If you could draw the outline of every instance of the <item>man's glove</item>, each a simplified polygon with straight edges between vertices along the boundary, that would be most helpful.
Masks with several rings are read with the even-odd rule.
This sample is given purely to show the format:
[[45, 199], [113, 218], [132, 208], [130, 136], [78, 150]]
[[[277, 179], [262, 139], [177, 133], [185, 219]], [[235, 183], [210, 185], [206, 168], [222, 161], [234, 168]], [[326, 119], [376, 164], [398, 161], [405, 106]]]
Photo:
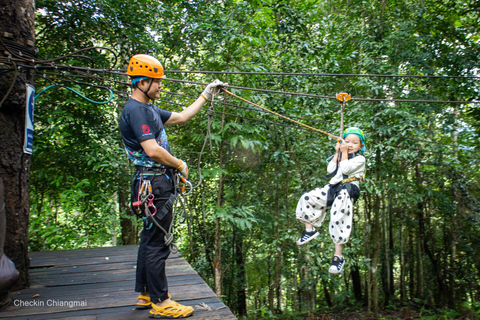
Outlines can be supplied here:
[[181, 161], [180, 159], [181, 163], [177, 168], [181, 174], [185, 179], [188, 179], [188, 172], [189, 172], [187, 164], [182, 159]]
[[224, 87], [228, 86], [228, 83], [224, 83], [221, 81], [217, 79], [216, 80], [209, 84], [207, 86], [205, 89], [202, 93], [201, 96], [207, 100], [211, 100], [212, 96], [214, 91], [218, 92], [220, 90], [219, 87]]

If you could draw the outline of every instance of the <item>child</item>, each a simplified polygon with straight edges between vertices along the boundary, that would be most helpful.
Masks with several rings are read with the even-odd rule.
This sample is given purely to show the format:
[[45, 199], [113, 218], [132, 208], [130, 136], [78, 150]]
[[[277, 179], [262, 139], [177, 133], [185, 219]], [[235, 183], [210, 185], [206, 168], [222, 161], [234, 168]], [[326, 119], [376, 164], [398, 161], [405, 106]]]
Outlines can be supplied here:
[[329, 271], [331, 273], [336, 274], [341, 272], [345, 263], [345, 259], [342, 255], [342, 247], [348, 240], [352, 229], [353, 205], [360, 195], [359, 190], [359, 181], [364, 175], [366, 162], [365, 157], [361, 155], [365, 150], [365, 141], [363, 131], [356, 127], [352, 127], [345, 130], [343, 136], [344, 142], [336, 144], [336, 153], [328, 164], [327, 171], [330, 174], [325, 177], [331, 178], [328, 185], [321, 189], [317, 188], [303, 195], [298, 202], [296, 210], [296, 218], [300, 221], [305, 224], [305, 228], [299, 240], [297, 240], [297, 245], [302, 245], [316, 238], [319, 234], [315, 227], [320, 227], [326, 215], [327, 208], [331, 206], [329, 229], [331, 237], [335, 245], [335, 253]]

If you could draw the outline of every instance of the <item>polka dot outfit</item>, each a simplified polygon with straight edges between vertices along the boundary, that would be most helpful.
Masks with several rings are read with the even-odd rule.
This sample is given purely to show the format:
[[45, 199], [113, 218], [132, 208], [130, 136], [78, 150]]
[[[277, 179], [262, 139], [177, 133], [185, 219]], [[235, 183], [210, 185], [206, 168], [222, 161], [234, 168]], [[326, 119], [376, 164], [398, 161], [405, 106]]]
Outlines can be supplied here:
[[[296, 210], [296, 217], [299, 221], [311, 224], [317, 228], [321, 226], [325, 218], [328, 207], [327, 200], [330, 186], [337, 186], [346, 177], [362, 177], [365, 170], [365, 158], [361, 155], [339, 162], [337, 173], [330, 179], [329, 184], [322, 188], [317, 188], [305, 194], [299, 199]], [[331, 205], [329, 226], [328, 227], [332, 241], [336, 244], [343, 244], [348, 241], [352, 230], [353, 214], [353, 199], [346, 189], [341, 189]], [[327, 169], [328, 174], [334, 172], [337, 168], [337, 163], [329, 162]], [[358, 189], [359, 185], [357, 180], [350, 183]], [[359, 194], [357, 191], [357, 198]]]
[[[346, 189], [342, 189], [334, 201], [330, 213], [330, 219], [329, 228], [330, 236], [335, 244], [343, 244], [347, 242], [351, 234], [353, 218], [353, 203]], [[325, 218], [328, 207], [327, 206], [327, 198], [329, 187], [328, 185], [321, 189], [317, 188], [303, 195], [298, 202], [296, 210], [296, 217], [298, 220], [312, 224], [316, 228], [321, 226]]]

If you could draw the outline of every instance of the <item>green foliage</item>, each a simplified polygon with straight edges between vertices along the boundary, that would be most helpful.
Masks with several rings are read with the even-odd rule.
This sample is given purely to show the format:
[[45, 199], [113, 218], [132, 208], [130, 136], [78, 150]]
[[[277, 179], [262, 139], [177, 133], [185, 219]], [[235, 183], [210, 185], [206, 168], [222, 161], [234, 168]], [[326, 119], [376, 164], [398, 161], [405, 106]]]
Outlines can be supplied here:
[[[288, 319], [335, 306], [361, 309], [360, 305], [372, 306], [372, 298], [382, 306], [416, 306], [424, 317], [435, 317], [435, 308], [450, 308], [441, 314], [448, 319], [463, 314], [454, 308], [466, 303], [472, 312], [478, 312], [480, 280], [480, 222], [479, 114], [477, 105], [400, 102], [349, 101], [345, 111], [346, 126], [360, 126], [366, 134], [367, 180], [361, 184], [362, 198], [356, 203], [353, 235], [343, 251], [348, 260], [345, 273], [335, 277], [327, 273], [333, 247], [323, 226], [319, 240], [300, 248], [294, 244], [302, 229], [294, 214], [298, 198], [305, 192], [325, 184], [325, 159], [334, 152], [334, 142], [321, 135], [306, 130], [227, 96], [219, 95], [215, 100], [211, 129], [212, 151], [207, 144], [200, 163], [203, 184], [189, 197], [190, 211], [186, 225], [177, 225], [182, 253], [209, 284], [214, 285], [215, 234], [219, 231], [223, 277], [223, 298], [233, 311], [242, 316], [242, 291], [246, 294], [248, 318]], [[151, 53], [160, 58], [167, 70], [192, 70], [311, 73], [476, 76], [479, 59], [478, 9], [472, 2], [404, 1], [237, 1], [118, 1], [104, 0], [64, 2], [37, 0], [38, 47], [42, 56], [49, 58], [98, 44], [114, 48], [120, 57], [118, 68], [123, 68], [133, 53]], [[119, 209], [120, 195], [128, 195], [130, 169], [125, 159], [116, 120], [125, 100], [118, 96], [112, 104], [95, 106], [62, 89], [43, 94], [36, 105], [34, 153], [31, 178], [30, 245], [35, 250], [70, 248], [115, 244], [120, 231], [119, 219], [128, 215]], [[351, 93], [354, 98], [386, 98], [418, 100], [478, 100], [478, 79], [312, 76], [293, 75], [169, 73], [168, 78], [209, 83], [215, 76], [236, 86], [333, 96], [340, 91]], [[339, 132], [339, 103], [334, 100], [234, 89], [230, 91], [275, 111], [334, 134]], [[196, 169], [206, 132], [207, 120], [206, 108], [185, 126], [167, 127], [173, 154], [189, 163], [192, 183], [200, 179]], [[202, 91], [198, 86], [165, 80], [163, 89], [180, 95], [163, 94], [157, 106], [179, 112], [183, 105], [189, 105]], [[114, 58], [107, 52], [98, 51], [90, 54], [96, 67], [111, 67]], [[104, 101], [108, 93], [99, 88], [74, 87], [95, 100]], [[86, 65], [92, 62], [78, 57], [65, 63]], [[126, 91], [124, 84], [110, 83], [117, 90]], [[52, 84], [39, 78], [38, 86]], [[353, 280], [355, 266], [358, 270], [358, 281]]]

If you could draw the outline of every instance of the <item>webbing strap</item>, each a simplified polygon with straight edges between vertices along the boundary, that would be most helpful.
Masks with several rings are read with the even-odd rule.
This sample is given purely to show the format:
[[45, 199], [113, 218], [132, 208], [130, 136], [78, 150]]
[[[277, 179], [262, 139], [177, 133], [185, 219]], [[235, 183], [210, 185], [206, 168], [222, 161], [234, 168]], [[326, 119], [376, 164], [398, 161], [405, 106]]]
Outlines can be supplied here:
[[362, 178], [352, 177], [345, 179], [344, 178], [341, 182], [342, 184], [347, 183], [354, 181], [363, 181], [365, 180], [364, 175]]

